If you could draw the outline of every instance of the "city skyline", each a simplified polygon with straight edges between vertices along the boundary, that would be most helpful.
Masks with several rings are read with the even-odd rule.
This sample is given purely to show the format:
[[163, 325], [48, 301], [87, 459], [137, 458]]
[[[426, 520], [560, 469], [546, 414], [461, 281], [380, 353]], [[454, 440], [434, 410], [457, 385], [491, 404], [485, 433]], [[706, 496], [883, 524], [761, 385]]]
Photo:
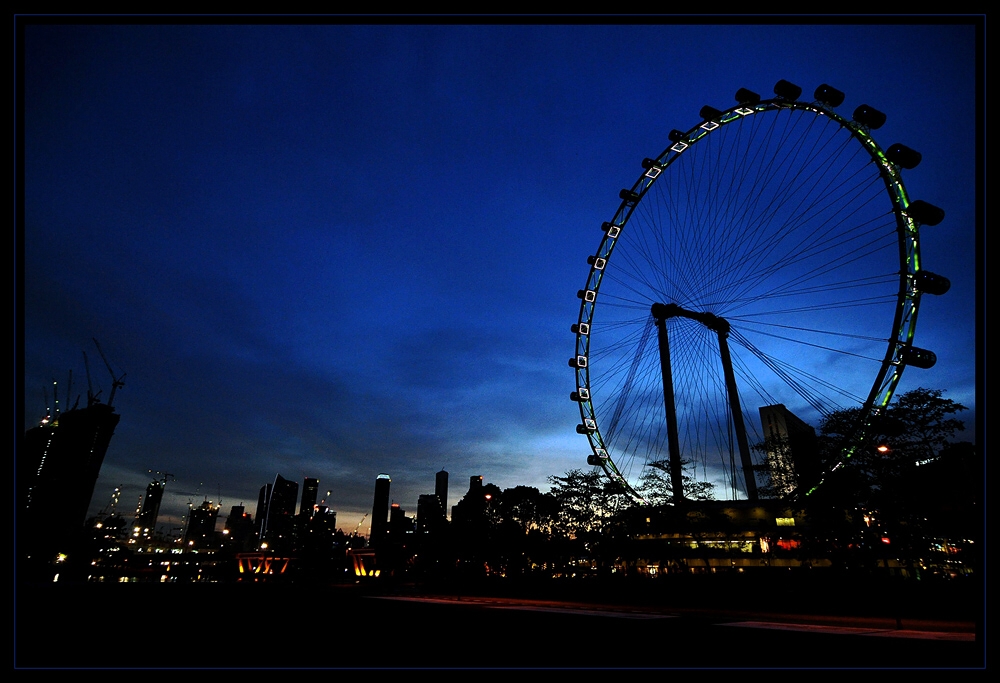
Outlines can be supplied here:
[[[41, 393], [73, 372], [73, 397], [86, 387], [82, 353], [87, 352], [94, 389], [109, 397], [113, 384], [90, 339], [98, 339], [116, 375], [126, 375], [113, 404], [121, 416], [91, 501], [93, 515], [120, 485], [122, 511], [148, 487], [151, 471], [169, 471], [159, 518], [176, 519], [205, 496], [223, 507], [254, 504], [261, 486], [280, 475], [296, 482], [315, 476], [342, 530], [351, 531], [371, 508], [371, 483], [381, 471], [392, 475], [392, 500], [412, 514], [419, 496], [435, 492], [434, 473], [446, 469], [457, 482], [479, 475], [503, 489], [523, 484], [547, 490], [547, 477], [587, 466], [588, 440], [573, 431], [579, 420], [568, 359], [589, 256], [643, 159], [664, 149], [670, 129], [694, 126], [701, 106], [729, 107], [739, 87], [768, 95], [776, 80], [788, 79], [808, 92], [826, 82], [845, 92], [844, 116], [864, 101], [886, 113], [887, 123], [873, 135], [884, 147], [899, 141], [922, 152], [922, 165], [904, 176], [910, 194], [944, 208], [945, 221], [920, 233], [926, 267], [952, 280], [951, 292], [923, 304], [915, 341], [938, 355], [934, 369], [908, 369], [896, 394], [920, 386], [939, 388], [967, 407], [965, 440], [976, 441], [977, 243], [977, 124], [983, 114], [975, 26], [968, 20], [940, 18], [932, 24], [670, 24], [650, 26], [432, 26], [100, 25], [37, 21], [24, 27], [23, 397], [23, 430], [35, 425], [45, 409]], [[450, 491], [445, 512], [466, 492]]]

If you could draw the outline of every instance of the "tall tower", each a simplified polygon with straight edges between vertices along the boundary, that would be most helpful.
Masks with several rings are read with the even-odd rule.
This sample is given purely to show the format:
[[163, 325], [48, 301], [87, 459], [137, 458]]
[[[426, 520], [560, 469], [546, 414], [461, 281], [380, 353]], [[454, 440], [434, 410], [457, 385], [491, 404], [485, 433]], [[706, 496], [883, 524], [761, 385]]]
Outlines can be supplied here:
[[295, 507], [298, 496], [298, 483], [284, 478], [278, 473], [272, 486], [267, 506], [267, 515], [264, 524], [264, 539], [271, 550], [290, 550], [293, 540]]
[[374, 547], [384, 540], [388, 531], [389, 497], [391, 479], [388, 474], [381, 473], [376, 477], [370, 536], [370, 544]]
[[137, 517], [132, 536], [147, 538], [151, 537], [154, 533], [159, 511], [163, 496], [166, 482], [155, 480], [148, 484], [141, 508]]
[[242, 504], [232, 506], [231, 511], [226, 521], [225, 530], [227, 532], [226, 545], [239, 551], [250, 551], [255, 544], [254, 524], [251, 515], [245, 512], [245, 508]]
[[443, 469], [436, 474], [435, 483], [435, 494], [438, 499], [442, 515], [446, 516], [448, 501], [448, 472]]
[[778, 495], [791, 494], [798, 486], [810, 484], [819, 477], [819, 468], [815, 430], [781, 404], [759, 407], [760, 419], [765, 436], [766, 458], [772, 486]]
[[16, 537], [19, 556], [41, 569], [50, 565], [57, 553], [69, 553], [82, 531], [98, 476], [109, 445], [121, 417], [111, 405], [99, 403], [95, 399], [88, 407], [70, 410], [44, 420], [42, 424], [27, 431], [19, 445], [16, 461], [17, 529]]
[[315, 478], [305, 477], [303, 481], [303, 486], [299, 514], [306, 516], [311, 516], [317, 501], [319, 484], [319, 479]]
[[265, 523], [267, 516], [268, 504], [270, 499], [272, 484], [268, 483], [261, 487], [255, 512], [255, 531], [259, 542], [264, 541]]
[[221, 506], [217, 504], [213, 506], [211, 501], [205, 500], [200, 507], [191, 509], [183, 543], [185, 547], [196, 548], [214, 547], [216, 543], [215, 534], [215, 527]]

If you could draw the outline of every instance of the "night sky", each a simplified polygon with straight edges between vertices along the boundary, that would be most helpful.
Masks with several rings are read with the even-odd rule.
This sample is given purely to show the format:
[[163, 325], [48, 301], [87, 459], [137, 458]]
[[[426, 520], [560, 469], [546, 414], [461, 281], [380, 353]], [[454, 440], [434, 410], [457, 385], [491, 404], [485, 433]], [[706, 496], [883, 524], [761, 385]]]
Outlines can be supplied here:
[[845, 91], [844, 117], [864, 102], [885, 111], [888, 122], [872, 135], [884, 147], [898, 141], [922, 152], [922, 164], [903, 175], [909, 195], [944, 208], [945, 222], [921, 231], [923, 264], [953, 282], [949, 294], [922, 300], [915, 342], [938, 354], [933, 370], [907, 369], [897, 392], [928, 386], [967, 406], [965, 439], [973, 440], [976, 413], [977, 115], [976, 28], [941, 18], [913, 25], [315, 25], [28, 25], [24, 27], [23, 426], [27, 430], [44, 415], [53, 380], [86, 403], [85, 350], [95, 388], [106, 401], [112, 382], [90, 338], [97, 338], [116, 373], [128, 373], [113, 403], [122, 416], [95, 489], [91, 512], [106, 508], [114, 486], [124, 486], [119, 510], [128, 517], [155, 471], [170, 472], [160, 524], [177, 526], [189, 502], [222, 501], [222, 516], [242, 501], [253, 514], [259, 488], [280, 473], [285, 478], [317, 477], [342, 530], [352, 531], [370, 507], [376, 474], [392, 475], [391, 499], [413, 515], [418, 495], [433, 492], [435, 471], [450, 472], [450, 508], [464, 493], [473, 474], [504, 488], [522, 484], [548, 489], [547, 477], [586, 466], [587, 440], [575, 432], [572, 325], [600, 231], [640, 172], [640, 161], [665, 149], [669, 130], [695, 126], [702, 105], [729, 108], [739, 87], [770, 97], [779, 78], [801, 85], [806, 100], [821, 82]]

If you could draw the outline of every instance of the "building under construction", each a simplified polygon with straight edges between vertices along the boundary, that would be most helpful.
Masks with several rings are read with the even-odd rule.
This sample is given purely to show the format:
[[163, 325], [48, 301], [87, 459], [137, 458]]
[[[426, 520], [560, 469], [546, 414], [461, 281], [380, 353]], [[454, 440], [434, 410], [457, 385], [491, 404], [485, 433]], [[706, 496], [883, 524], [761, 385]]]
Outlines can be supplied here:
[[87, 407], [46, 415], [40, 424], [25, 433], [16, 458], [16, 516], [18, 567], [21, 578], [45, 580], [47, 573], [56, 573], [52, 563], [60, 561], [60, 556], [69, 555], [80, 537], [103, 461], [120, 417], [112, 404], [115, 390], [123, 386], [122, 377], [113, 377], [113, 387], [107, 404], [103, 403], [88, 389]]

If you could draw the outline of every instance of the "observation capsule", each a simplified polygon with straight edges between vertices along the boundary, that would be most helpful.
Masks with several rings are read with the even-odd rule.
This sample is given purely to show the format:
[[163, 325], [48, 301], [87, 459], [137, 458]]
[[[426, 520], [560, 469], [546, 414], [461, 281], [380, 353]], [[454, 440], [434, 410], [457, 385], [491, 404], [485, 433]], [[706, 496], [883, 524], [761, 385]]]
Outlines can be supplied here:
[[660, 164], [656, 160], [649, 158], [645, 158], [642, 162], [642, 168], [646, 170], [656, 167], [660, 167]]
[[721, 111], [715, 108], [708, 105], [706, 105], [701, 108], [699, 114], [705, 121], [717, 118], [721, 115]]
[[684, 132], [676, 129], [672, 129], [668, 135], [668, 138], [670, 141], [675, 143], [684, 140], [686, 136]]
[[778, 81], [774, 87], [774, 94], [777, 96], [787, 100], [796, 100], [801, 96], [802, 88], [783, 79]]
[[921, 270], [916, 275], [916, 286], [919, 291], [935, 295], [941, 295], [946, 293], [950, 288], [951, 283], [949, 279], [943, 276], [927, 271]]
[[814, 99], [827, 105], [834, 108], [840, 106], [843, 102], [846, 94], [827, 84], [821, 84], [816, 90], [814, 94]]
[[934, 366], [936, 362], [936, 354], [928, 350], [910, 346], [906, 346], [901, 349], [900, 356], [903, 363], [924, 369], [928, 369]]
[[882, 112], [866, 104], [861, 104], [854, 112], [852, 116], [853, 120], [871, 129], [877, 129], [884, 125], [887, 116]]
[[623, 200], [630, 202], [637, 202], [639, 199], [639, 194], [631, 190], [627, 189], [622, 189], [619, 194], [619, 197]]
[[588, 464], [592, 466], [600, 466], [604, 464], [605, 459], [593, 454], [589, 454], [587, 458]]
[[920, 163], [922, 156], [919, 152], [899, 143], [895, 143], [885, 150], [885, 155], [888, 160], [898, 166], [905, 169], [913, 169]]
[[760, 100], [760, 95], [754, 92], [744, 88], [740, 88], [736, 93], [735, 98], [738, 103], [743, 104], [757, 104]]
[[908, 205], [904, 212], [909, 217], [923, 225], [934, 226], [939, 224], [944, 218], [945, 212], [940, 208], [922, 200], [915, 200]]

